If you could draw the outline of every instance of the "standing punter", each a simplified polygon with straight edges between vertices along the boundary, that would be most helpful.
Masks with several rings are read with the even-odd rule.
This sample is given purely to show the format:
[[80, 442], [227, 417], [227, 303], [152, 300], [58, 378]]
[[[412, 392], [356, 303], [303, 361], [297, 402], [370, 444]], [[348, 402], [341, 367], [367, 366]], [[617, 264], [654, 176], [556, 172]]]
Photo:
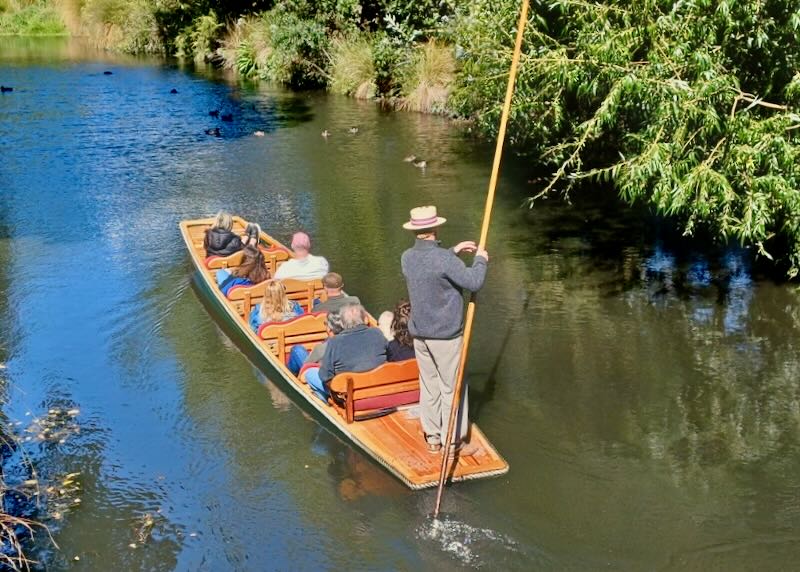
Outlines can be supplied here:
[[[478, 248], [473, 241], [461, 242], [451, 249], [439, 247], [436, 228], [446, 222], [445, 218], [439, 217], [435, 206], [424, 206], [410, 210], [411, 220], [403, 225], [405, 229], [414, 231], [416, 235], [415, 245], [403, 253], [401, 260], [403, 274], [406, 278], [411, 307], [411, 314], [408, 324], [412, 336], [420, 373], [420, 418], [428, 449], [432, 452], [439, 451], [446, 434], [454, 394], [463, 338], [464, 299], [462, 289], [474, 292], [482, 287], [486, 274], [489, 253]], [[465, 384], [453, 441], [455, 452], [466, 438], [469, 426], [467, 390]], [[457, 256], [461, 251], [476, 252], [472, 267], [467, 267]], [[460, 454], [469, 454], [465, 449]]]

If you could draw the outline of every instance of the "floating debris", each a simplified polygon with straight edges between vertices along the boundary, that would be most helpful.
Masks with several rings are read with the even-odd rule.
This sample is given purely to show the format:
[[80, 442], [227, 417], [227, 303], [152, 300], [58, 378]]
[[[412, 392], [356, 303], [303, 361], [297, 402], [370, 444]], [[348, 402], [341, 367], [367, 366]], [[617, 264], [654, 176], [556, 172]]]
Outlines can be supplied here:
[[[62, 444], [66, 442], [67, 437], [79, 432], [80, 429], [75, 419], [80, 412], [77, 408], [68, 409], [56, 408], [50, 408], [46, 416], [39, 418], [34, 418], [30, 426], [24, 432], [35, 434], [37, 440]], [[31, 437], [26, 437], [24, 441], [30, 441]]]
[[147, 513], [138, 520], [139, 524], [136, 532], [139, 542], [143, 544], [150, 538], [155, 524], [155, 519], [151, 514]]

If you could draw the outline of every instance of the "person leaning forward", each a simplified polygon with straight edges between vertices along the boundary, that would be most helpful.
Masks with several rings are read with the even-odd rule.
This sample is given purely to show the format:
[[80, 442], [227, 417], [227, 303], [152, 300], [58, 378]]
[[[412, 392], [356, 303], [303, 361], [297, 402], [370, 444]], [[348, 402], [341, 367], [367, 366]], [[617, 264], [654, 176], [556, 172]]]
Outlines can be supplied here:
[[[462, 242], [450, 249], [441, 248], [437, 239], [437, 228], [446, 222], [445, 218], [439, 217], [435, 206], [412, 208], [410, 220], [402, 226], [416, 233], [415, 245], [405, 251], [401, 258], [402, 271], [406, 280], [411, 306], [411, 314], [408, 324], [409, 330], [414, 339], [414, 347], [420, 373], [420, 419], [428, 449], [433, 452], [440, 450], [446, 434], [455, 388], [463, 339], [464, 299], [462, 293], [464, 289], [474, 292], [482, 287], [486, 276], [488, 253], [471, 241]], [[453, 442], [456, 449], [467, 436], [469, 426], [467, 389], [464, 385]], [[459, 252], [476, 252], [471, 268], [458, 258]]]

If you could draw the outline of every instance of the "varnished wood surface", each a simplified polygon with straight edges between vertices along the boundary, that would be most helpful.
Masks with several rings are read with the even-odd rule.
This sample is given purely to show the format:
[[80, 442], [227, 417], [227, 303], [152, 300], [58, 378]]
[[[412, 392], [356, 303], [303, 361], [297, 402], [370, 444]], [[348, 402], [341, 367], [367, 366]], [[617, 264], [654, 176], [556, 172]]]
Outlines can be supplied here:
[[[211, 226], [213, 218], [181, 221], [180, 229], [195, 266], [213, 296], [255, 349], [261, 354], [295, 391], [331, 423], [343, 435], [410, 487], [416, 489], [436, 486], [441, 462], [441, 453], [432, 453], [427, 450], [419, 423], [417, 406], [407, 407], [382, 417], [347, 424], [345, 420], [337, 411], [314, 396], [308, 386], [293, 375], [275, 355], [267, 342], [258, 338], [248, 325], [246, 316], [240, 316], [241, 309], [222, 295], [216, 285], [214, 271], [205, 268], [204, 231]], [[450, 477], [453, 481], [481, 478], [503, 474], [508, 471], [508, 466], [474, 422], [471, 426], [469, 444], [477, 447], [477, 452], [470, 456], [460, 456], [451, 464]], [[243, 234], [247, 222], [239, 217], [234, 217], [234, 233]], [[272, 246], [286, 247], [262, 231], [262, 242]]]

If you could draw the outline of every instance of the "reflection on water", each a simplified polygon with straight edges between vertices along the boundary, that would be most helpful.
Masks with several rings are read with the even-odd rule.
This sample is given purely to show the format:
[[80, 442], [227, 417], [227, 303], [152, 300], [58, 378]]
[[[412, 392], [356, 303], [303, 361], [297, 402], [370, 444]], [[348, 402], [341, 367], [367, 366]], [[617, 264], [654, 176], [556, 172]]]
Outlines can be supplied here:
[[[81, 472], [82, 504], [51, 525], [60, 548], [42, 553], [48, 568], [195, 570], [290, 568], [393, 569], [471, 567], [514, 569], [789, 568], [800, 554], [794, 532], [800, 524], [800, 302], [796, 288], [758, 276], [750, 251], [686, 242], [663, 221], [623, 208], [601, 190], [574, 196], [572, 206], [546, 200], [529, 211], [518, 208], [529, 191], [529, 161], [506, 159], [490, 237], [491, 271], [479, 303], [468, 374], [477, 421], [512, 465], [504, 478], [449, 487], [442, 508], [451, 518], [434, 525], [428, 519], [435, 491], [411, 492], [318, 422], [271, 375], [262, 373], [190, 281], [191, 267], [178, 238], [177, 221], [225, 208], [257, 221], [282, 241], [302, 227], [373, 314], [391, 307], [405, 292], [397, 261], [411, 239], [400, 225], [414, 205], [433, 203], [449, 218], [442, 235], [447, 243], [476, 237], [491, 154], [442, 118], [383, 112], [371, 104], [312, 92], [296, 94], [162, 62], [89, 53], [70, 43], [3, 40], [0, 77], [16, 91], [0, 99], [0, 301], [6, 318], [0, 331], [11, 418], [41, 417], [57, 403], [80, 409], [80, 433], [35, 451], [42, 475]], [[430, 161], [424, 172], [402, 161], [410, 153]], [[216, 109], [235, 116], [224, 124], [207, 114]], [[219, 125], [220, 138], [203, 133]]]

